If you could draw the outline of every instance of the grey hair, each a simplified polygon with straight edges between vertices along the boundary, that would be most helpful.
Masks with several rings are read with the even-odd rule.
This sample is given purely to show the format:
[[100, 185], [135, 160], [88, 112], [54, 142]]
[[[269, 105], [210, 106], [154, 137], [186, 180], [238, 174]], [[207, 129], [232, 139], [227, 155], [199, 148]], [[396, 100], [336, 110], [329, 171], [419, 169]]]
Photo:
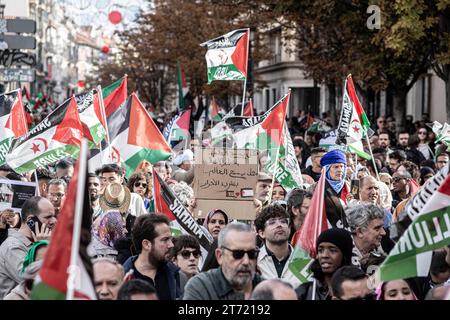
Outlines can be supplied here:
[[226, 240], [227, 236], [230, 231], [243, 232], [254, 232], [254, 231], [250, 225], [240, 222], [233, 222], [231, 223], [230, 223], [224, 228], [220, 231], [218, 238], [218, 248], [220, 248], [224, 246], [226, 246]]
[[189, 205], [191, 201], [194, 197], [194, 192], [192, 188], [185, 182], [181, 181], [177, 183], [170, 186], [172, 190], [181, 202], [185, 207], [189, 207]]
[[101, 256], [99, 257], [98, 257], [91, 259], [92, 265], [94, 265], [97, 263], [99, 263], [104, 262], [109, 263], [115, 266], [121, 275], [121, 277], [125, 277], [123, 276], [125, 275], [123, 266], [119, 263], [113, 258], [106, 256]]
[[294, 290], [294, 289], [291, 283], [286, 282], [279, 279], [269, 279], [261, 282], [255, 287], [253, 292], [251, 296], [251, 300], [275, 300], [274, 293], [274, 292], [282, 286], [289, 289]]
[[366, 229], [371, 221], [375, 219], [384, 219], [385, 215], [383, 209], [373, 204], [360, 204], [351, 206], [346, 209], [346, 213], [347, 219], [351, 232], [355, 233], [357, 228], [360, 227]]
[[65, 191], [67, 191], [67, 185], [66, 181], [62, 180], [64, 179], [54, 178], [56, 179], [52, 179], [48, 182], [48, 186], [53, 185], [61, 185], [63, 186]]

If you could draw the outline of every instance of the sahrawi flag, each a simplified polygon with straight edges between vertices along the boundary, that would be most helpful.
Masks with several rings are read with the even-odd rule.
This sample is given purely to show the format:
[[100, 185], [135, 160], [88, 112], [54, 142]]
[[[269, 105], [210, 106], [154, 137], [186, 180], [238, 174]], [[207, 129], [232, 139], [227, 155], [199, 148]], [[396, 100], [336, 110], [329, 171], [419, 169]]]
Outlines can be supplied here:
[[248, 48], [249, 38], [249, 29], [238, 29], [216, 38], [201, 44], [201, 46], [206, 46], [208, 50], [205, 56], [207, 64], [208, 84], [215, 80], [245, 80], [247, 76]]
[[[74, 171], [74, 174], [69, 185], [67, 196], [58, 218], [58, 222], [52, 233], [52, 237], [41, 269], [38, 276], [35, 280], [31, 295], [31, 299], [36, 300], [66, 300], [67, 286], [71, 256], [72, 241], [80, 241], [77, 261], [75, 273], [75, 285], [74, 298], [94, 300], [96, 297], [93, 281], [93, 272], [92, 264], [87, 252], [87, 246], [89, 245], [91, 237], [91, 224], [92, 218], [87, 185], [87, 171], [80, 172], [80, 160], [79, 160]], [[80, 238], [74, 239], [73, 234], [75, 220], [75, 209], [77, 201], [83, 201], [83, 207], [81, 221], [81, 234]], [[85, 182], [81, 193], [77, 193], [77, 188], [81, 178], [83, 174]]]
[[[168, 144], [136, 95], [132, 94], [123, 105], [116, 109], [108, 118], [108, 126], [112, 152], [114, 162], [124, 162], [126, 169], [126, 176], [129, 177], [144, 160], [153, 164], [159, 161], [168, 159], [172, 154], [172, 150]], [[91, 171], [101, 166], [102, 163], [109, 163], [109, 156], [108, 152], [94, 154], [94, 156], [92, 151], [89, 163]], [[108, 151], [108, 147], [103, 151]], [[101, 157], [103, 153], [103, 162]]]
[[210, 104], [210, 110], [209, 115], [210, 113], [211, 120], [216, 121], [221, 121], [223, 117], [223, 113], [222, 110], [216, 100], [215, 97], [213, 97]]
[[197, 238], [200, 245], [203, 257], [206, 257], [211, 245], [212, 240], [208, 236], [207, 231], [198, 224], [190, 212], [186, 209], [167, 184], [163, 181], [155, 170], [153, 172], [153, 193], [155, 204], [155, 211], [165, 215], [169, 218], [173, 236], [182, 233], [191, 235]]
[[329, 225], [326, 216], [324, 200], [325, 181], [325, 170], [324, 168], [315, 190], [312, 198], [310, 207], [305, 217], [304, 223], [301, 227], [294, 235], [291, 243], [294, 247], [294, 252], [292, 260], [289, 264], [289, 268], [294, 275], [303, 283], [310, 281], [312, 275], [309, 269], [309, 267], [315, 257], [317, 252], [316, 241], [319, 235], [324, 231], [329, 229]]
[[9, 151], [13, 139], [18, 138], [24, 135], [28, 132], [28, 127], [26, 122], [26, 118], [20, 90], [16, 90], [11, 92], [0, 95], [0, 165], [5, 164], [5, 158]]
[[447, 176], [443, 183], [428, 201], [393, 248], [383, 263], [377, 271], [376, 276], [377, 280], [385, 281], [422, 276], [427, 276], [429, 272], [433, 250], [439, 249], [450, 244], [450, 176]]
[[79, 153], [79, 148], [83, 134], [83, 130], [75, 99], [73, 96], [61, 105], [36, 126], [26, 135], [12, 142], [10, 153], [6, 157], [6, 161], [9, 166], [18, 173], [22, 173], [30, 171], [40, 167], [44, 167], [57, 161], [65, 157], [70, 157], [77, 158]]
[[280, 146], [277, 158], [276, 149], [269, 149], [269, 158], [265, 165], [265, 170], [274, 175], [276, 179], [283, 187], [288, 192], [295, 188], [301, 187], [303, 183], [300, 170], [290, 135], [286, 124], [285, 122], [283, 135], [284, 137], [283, 142]]
[[351, 75], [348, 75], [345, 84], [343, 99], [343, 103], [341, 116], [338, 127], [338, 139], [336, 140], [336, 144], [341, 145], [347, 145], [350, 152], [358, 154], [361, 158], [370, 159], [370, 155], [364, 152], [362, 142], [363, 136], [366, 134], [370, 124], [366, 115], [360, 103], [356, 93]]

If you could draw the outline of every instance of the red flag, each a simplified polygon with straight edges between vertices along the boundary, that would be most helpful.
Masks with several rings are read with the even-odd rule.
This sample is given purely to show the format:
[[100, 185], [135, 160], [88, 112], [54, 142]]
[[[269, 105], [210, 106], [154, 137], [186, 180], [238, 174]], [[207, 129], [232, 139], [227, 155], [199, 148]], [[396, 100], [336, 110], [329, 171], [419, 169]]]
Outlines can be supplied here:
[[410, 181], [411, 195], [412, 195], [418, 192], [420, 188], [420, 186], [415, 179], [411, 179]]
[[252, 117], [254, 116], [253, 111], [252, 99], [250, 99], [248, 103], [246, 105], [244, 111], [243, 116], [248, 117]]
[[312, 257], [316, 257], [316, 240], [321, 233], [329, 228], [326, 215], [324, 198], [325, 188], [325, 170], [323, 167], [321, 176], [318, 182], [312, 198], [310, 206], [302, 226], [294, 235], [291, 242], [293, 246], [299, 245], [304, 250]]

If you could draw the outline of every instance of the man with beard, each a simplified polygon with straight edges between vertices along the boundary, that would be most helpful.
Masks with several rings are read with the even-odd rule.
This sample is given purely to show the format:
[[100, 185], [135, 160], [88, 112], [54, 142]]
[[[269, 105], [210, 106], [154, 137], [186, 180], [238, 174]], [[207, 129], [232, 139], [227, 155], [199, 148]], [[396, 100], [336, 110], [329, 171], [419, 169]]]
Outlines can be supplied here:
[[137, 218], [132, 230], [132, 239], [135, 248], [140, 254], [130, 257], [124, 264], [125, 276], [125, 280], [136, 279], [140, 279], [148, 282], [155, 287], [158, 296], [160, 300], [175, 300], [181, 296], [179, 268], [169, 261], [170, 254], [170, 250], [173, 246], [168, 217], [163, 215], [155, 214], [150, 215], [146, 214]]
[[256, 274], [256, 264], [258, 252], [256, 245], [256, 235], [251, 226], [240, 222], [234, 222], [227, 225], [220, 233], [218, 239], [218, 247], [215, 252], [220, 267], [199, 274], [190, 279], [186, 285], [183, 300], [239, 300], [250, 299], [253, 290], [258, 283], [261, 282], [261, 277]]
[[263, 239], [264, 244], [261, 248], [258, 256], [257, 263], [258, 269], [264, 279], [281, 279], [291, 284], [294, 289], [300, 285], [298, 278], [292, 274], [288, 267], [290, 261], [293, 257], [294, 251], [288, 242], [290, 233], [290, 221], [288, 213], [281, 205], [275, 204], [263, 208], [255, 220], [256, 229], [259, 235]]
[[100, 196], [101, 186], [100, 178], [96, 175], [92, 173], [89, 173], [88, 178], [88, 187], [90, 203], [91, 207], [93, 211], [92, 219], [95, 220], [95, 218], [99, 216], [101, 212], [99, 201]]

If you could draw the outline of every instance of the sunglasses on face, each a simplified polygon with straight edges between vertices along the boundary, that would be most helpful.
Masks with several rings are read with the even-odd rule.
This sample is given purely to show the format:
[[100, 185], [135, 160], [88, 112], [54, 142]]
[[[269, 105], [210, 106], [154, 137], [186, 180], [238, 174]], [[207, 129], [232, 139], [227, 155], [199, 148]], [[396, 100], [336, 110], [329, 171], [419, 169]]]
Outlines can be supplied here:
[[239, 260], [243, 258], [245, 254], [247, 254], [249, 259], [253, 260], [257, 258], [259, 251], [258, 249], [244, 250], [233, 250], [223, 246], [222, 249], [225, 249], [231, 252], [233, 257], [235, 260]]
[[191, 251], [189, 250], [184, 250], [180, 252], [181, 256], [185, 259], [189, 259], [191, 257], [191, 253], [196, 259], [200, 257], [200, 252], [196, 250]]
[[145, 183], [136, 182], [134, 185], [134, 187], [138, 187], [142, 186], [143, 188], [147, 188], [147, 184]]
[[428, 133], [425, 131], [419, 131], [420, 136], [421, 135], [424, 135]]
[[393, 179], [393, 182], [397, 182], [403, 179], [406, 179], [402, 177], [393, 177], [392, 181]]

